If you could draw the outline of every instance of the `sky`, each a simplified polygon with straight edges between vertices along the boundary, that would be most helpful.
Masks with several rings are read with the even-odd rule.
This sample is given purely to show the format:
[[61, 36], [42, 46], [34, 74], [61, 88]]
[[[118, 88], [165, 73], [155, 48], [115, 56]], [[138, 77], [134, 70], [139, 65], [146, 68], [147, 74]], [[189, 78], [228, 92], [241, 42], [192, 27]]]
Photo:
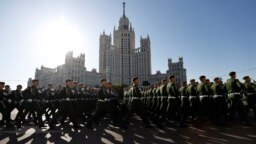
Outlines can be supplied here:
[[187, 70], [187, 76], [188, 80], [192, 78], [198, 79], [199, 75], [205, 75], [212, 80], [216, 76], [220, 76], [227, 80], [229, 71], [237, 71], [238, 78], [249, 75], [256, 80], [256, 65], [255, 61], [256, 55], [256, 0], [152, 0], [42, 0], [0, 0], [0, 56], [1, 60], [0, 81], [4, 81], [14, 89], [17, 84], [22, 84], [25, 88], [29, 77], [34, 78], [36, 68], [43, 66], [54, 68], [64, 63], [65, 55], [68, 51], [73, 51], [75, 57], [81, 53], [85, 53], [85, 65], [88, 71], [99, 67], [99, 36], [104, 31], [109, 34], [113, 32], [114, 26], [118, 27], [119, 20], [122, 15], [122, 2], [126, 1], [126, 14], [135, 29], [136, 41], [136, 47], [139, 47], [139, 41], [140, 37], [150, 36], [151, 44], [152, 74], [159, 70], [164, 74], [168, 68], [168, 58], [172, 58], [173, 61], [178, 61], [179, 56], [184, 58], [184, 66]]

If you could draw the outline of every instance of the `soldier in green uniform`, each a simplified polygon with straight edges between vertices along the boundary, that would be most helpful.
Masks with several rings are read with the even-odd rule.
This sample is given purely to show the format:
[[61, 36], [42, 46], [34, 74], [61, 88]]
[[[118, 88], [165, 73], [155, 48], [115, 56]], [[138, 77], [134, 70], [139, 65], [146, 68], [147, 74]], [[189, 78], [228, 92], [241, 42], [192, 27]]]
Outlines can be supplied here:
[[247, 117], [251, 108], [252, 109], [254, 113], [255, 119], [256, 117], [256, 107], [255, 103], [256, 95], [256, 86], [255, 84], [251, 82], [251, 78], [248, 76], [246, 76], [243, 78], [245, 82], [244, 83], [244, 96], [245, 112]]
[[23, 92], [24, 97], [25, 101], [24, 105], [27, 112], [26, 114], [25, 112], [23, 116], [24, 118], [28, 112], [32, 113], [34, 119], [34, 123], [39, 125], [40, 128], [45, 126], [44, 125], [42, 119], [42, 110], [40, 104], [39, 104], [42, 91], [39, 87], [39, 81], [38, 79], [34, 79], [33, 81], [32, 79], [32, 86], [27, 87]]
[[16, 123], [19, 121], [24, 121], [19, 119], [23, 118], [21, 116], [23, 115], [24, 109], [23, 105], [22, 105], [24, 101], [24, 98], [22, 94], [22, 85], [17, 85], [17, 87], [15, 91], [13, 91], [13, 94], [15, 98], [15, 106], [18, 111], [18, 112], [15, 119], [17, 128], [21, 128], [21, 123]]
[[43, 105], [45, 109], [44, 111], [46, 118], [46, 119], [49, 123], [49, 121], [50, 116], [53, 116], [55, 112], [54, 103], [54, 97], [55, 93], [53, 87], [52, 89], [52, 84], [48, 84], [47, 87], [47, 89], [45, 91], [43, 99], [44, 99], [44, 103]]
[[154, 85], [151, 85], [148, 90], [147, 93], [146, 106], [147, 111], [148, 109], [147, 113], [151, 112], [149, 111], [151, 110], [149, 110], [151, 106], [151, 102], [153, 97], [153, 93]]
[[150, 128], [152, 127], [148, 120], [147, 116], [146, 115], [146, 111], [144, 105], [142, 105], [141, 98], [141, 93], [138, 83], [139, 85], [139, 79], [138, 77], [134, 77], [132, 80], [133, 84], [130, 90], [131, 100], [129, 108], [129, 112], [127, 114], [124, 119], [124, 124], [122, 125], [126, 125], [127, 124], [129, 119], [132, 115], [134, 113], [135, 113], [140, 116], [142, 120], [144, 125], [146, 128]]
[[205, 120], [203, 118], [206, 116], [211, 119], [214, 123], [215, 121], [215, 117], [216, 119], [214, 111], [212, 104], [211, 97], [210, 98], [211, 94], [211, 90], [210, 90], [208, 85], [206, 83], [206, 77], [203, 75], [199, 77], [200, 81], [200, 83], [197, 87], [197, 88], [199, 94], [200, 106], [200, 116], [201, 120]]
[[107, 85], [107, 92], [109, 96], [109, 101], [106, 105], [111, 118], [112, 118], [113, 124], [114, 126], [118, 126], [123, 123], [122, 121], [123, 119], [121, 118], [121, 114], [119, 110], [120, 108], [119, 100], [118, 99], [118, 95], [116, 91], [114, 89], [112, 83], [108, 82]]
[[227, 116], [228, 108], [226, 101], [225, 95], [224, 94], [223, 87], [221, 83], [221, 79], [217, 77], [213, 79], [215, 83], [211, 86], [212, 94], [213, 92], [214, 107], [216, 114], [216, 123], [217, 125], [221, 125], [226, 124], [227, 120]]
[[191, 79], [190, 81], [190, 85], [188, 86], [187, 91], [189, 97], [190, 105], [190, 112], [192, 116], [193, 121], [194, 120], [197, 120], [199, 116], [199, 109], [200, 103], [198, 94], [197, 87], [195, 79]]
[[57, 121], [62, 117], [62, 118], [68, 116], [70, 120], [73, 124], [73, 128], [76, 129], [80, 129], [81, 127], [77, 122], [75, 110], [75, 106], [73, 102], [75, 98], [74, 93], [72, 90], [73, 85], [72, 80], [68, 79], [66, 81], [66, 87], [62, 88], [62, 89], [59, 94], [61, 101], [61, 103], [59, 107], [58, 111], [53, 117], [52, 121], [49, 123], [50, 129], [54, 129], [54, 127]]
[[189, 96], [187, 90], [187, 82], [183, 82], [183, 83], [179, 90], [180, 95], [181, 99], [181, 120], [183, 125], [180, 126], [184, 127], [188, 126], [185, 124], [189, 115], [189, 109], [190, 105], [189, 100]]
[[3, 116], [1, 122], [1, 126], [6, 125], [4, 124], [9, 125], [9, 120], [8, 122], [6, 108], [4, 102], [4, 98], [6, 94], [6, 93], [3, 88], [4, 88], [5, 83], [4, 82], [0, 82], [0, 112]]
[[161, 92], [161, 88], [162, 82], [163, 81], [159, 82], [159, 84], [158, 88], [156, 92], [157, 92], [157, 96], [156, 107], [154, 111], [156, 117], [157, 116], [158, 116], [160, 112], [161, 102], [162, 104], [161, 99], [162, 101]]
[[[73, 82], [72, 91], [74, 98], [72, 102], [75, 107], [75, 111], [77, 119], [78, 118], [82, 118], [82, 109], [81, 100], [80, 100], [82, 96], [82, 93], [79, 92], [79, 86], [78, 82], [75, 81]], [[82, 85], [81, 87], [83, 87]]]
[[150, 115], [152, 113], [152, 109], [151, 109], [153, 106], [155, 94], [156, 94], [157, 84], [153, 84], [155, 85], [151, 86], [151, 89], [149, 93], [149, 96], [147, 110], [147, 115]]
[[160, 90], [161, 82], [158, 82], [156, 89], [154, 91], [153, 99], [152, 100], [152, 104], [150, 110], [150, 117], [151, 119], [155, 119], [155, 116], [157, 108], [158, 100], [160, 96]]
[[13, 125], [10, 123], [11, 119], [11, 113], [15, 107], [15, 103], [14, 105], [15, 99], [14, 94], [12, 93], [9, 85], [5, 85], [4, 94], [5, 98], [4, 96], [4, 103], [6, 110], [6, 123], [7, 121], [6, 127], [10, 127]]
[[179, 95], [180, 97], [179, 91], [176, 84], [176, 79], [174, 75], [170, 75], [169, 78], [168, 76], [169, 82], [167, 86], [168, 97], [168, 101], [167, 112], [169, 119], [175, 118], [174, 119], [175, 121], [180, 123], [180, 126], [184, 125], [183, 124], [181, 120], [180, 122], [181, 118], [181, 107], [180, 100]]
[[105, 99], [108, 98], [107, 89], [107, 80], [105, 79], [101, 79], [101, 86], [98, 92], [98, 99], [95, 111], [92, 117], [92, 121], [88, 123], [88, 127], [91, 128], [92, 128], [92, 123], [96, 124], [97, 126], [98, 124], [100, 119], [106, 112], [106, 106]]
[[163, 80], [162, 81], [162, 85], [160, 87], [160, 95], [161, 99], [160, 103], [161, 101], [159, 112], [157, 116], [158, 118], [157, 123], [160, 128], [163, 128], [164, 127], [163, 124], [166, 118], [167, 113], [166, 112], [168, 104], [167, 100], [168, 100], [167, 84], [167, 80], [165, 79]]
[[243, 97], [242, 97], [241, 93], [243, 89], [243, 86], [241, 82], [237, 79], [236, 78], [236, 72], [230, 72], [229, 75], [230, 75], [230, 79], [228, 79], [224, 85], [224, 90], [227, 92], [228, 96], [228, 101], [230, 104], [229, 112], [228, 116], [229, 120], [233, 120], [234, 116], [237, 110], [239, 112], [240, 120], [241, 120], [243, 124], [250, 124], [247, 122], [247, 118], [245, 114], [245, 109], [242, 100]]

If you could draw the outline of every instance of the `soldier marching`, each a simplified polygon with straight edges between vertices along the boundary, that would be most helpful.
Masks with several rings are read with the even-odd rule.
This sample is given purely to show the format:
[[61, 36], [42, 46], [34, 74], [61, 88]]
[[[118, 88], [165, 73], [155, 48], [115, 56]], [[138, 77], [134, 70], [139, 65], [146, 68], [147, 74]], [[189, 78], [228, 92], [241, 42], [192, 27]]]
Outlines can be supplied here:
[[[250, 111], [252, 110], [256, 118], [256, 83], [248, 76], [243, 77], [244, 83], [240, 82], [236, 77], [236, 72], [230, 72], [230, 78], [224, 83], [220, 77], [213, 78], [213, 83], [203, 75], [199, 77], [199, 84], [195, 79], [191, 79], [189, 84], [183, 82], [180, 87], [176, 82], [176, 77], [172, 75], [158, 83], [145, 87], [139, 87], [139, 77], [133, 77], [131, 86], [124, 88], [123, 96], [118, 95], [112, 84], [105, 79], [101, 79], [101, 87], [98, 89], [94, 88], [90, 88], [84, 84], [67, 79], [65, 87], [59, 84], [55, 90], [52, 84], [48, 84], [46, 88], [40, 88], [40, 81], [35, 78], [32, 82], [32, 86], [27, 87], [23, 92], [21, 84], [17, 86], [16, 90], [11, 90], [9, 85], [5, 85], [5, 82], [0, 82], [0, 112], [2, 116], [0, 123], [1, 127], [14, 127], [21, 128], [28, 123], [32, 123], [41, 128], [48, 126], [53, 130], [58, 122], [62, 126], [73, 124], [72, 125], [74, 129], [81, 129], [83, 126], [91, 129], [99, 126], [103, 117], [109, 117], [112, 125], [116, 127], [126, 128], [129, 124], [129, 120], [133, 113], [137, 114], [141, 117], [143, 125], [147, 128], [151, 128], [153, 124], [160, 128], [165, 128], [171, 122], [175, 123], [184, 128], [188, 126], [188, 122], [195, 123], [209, 121], [218, 126], [229, 126], [234, 119], [237, 111], [242, 125], [252, 126]], [[18, 111], [14, 119], [11, 119], [11, 112], [15, 109]]]

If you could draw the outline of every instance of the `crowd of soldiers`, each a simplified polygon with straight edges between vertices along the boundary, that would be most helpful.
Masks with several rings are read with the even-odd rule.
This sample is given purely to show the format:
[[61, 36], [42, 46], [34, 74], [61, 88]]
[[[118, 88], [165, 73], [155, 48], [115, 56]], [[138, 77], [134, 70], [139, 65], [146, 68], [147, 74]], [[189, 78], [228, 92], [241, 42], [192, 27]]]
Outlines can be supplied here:
[[[209, 121], [219, 126], [230, 126], [230, 121], [234, 121], [234, 117], [237, 111], [238, 112], [241, 123], [249, 126], [253, 124], [248, 117], [250, 109], [254, 111], [254, 118], [256, 118], [256, 81], [252, 82], [251, 78], [248, 76], [243, 77], [244, 83], [241, 83], [236, 77], [236, 72], [229, 72], [230, 77], [224, 84], [221, 78], [218, 77], [214, 78], [214, 82], [212, 82], [203, 75], [199, 78], [200, 82], [196, 82], [196, 79], [191, 79], [189, 85], [187, 82], [183, 82], [182, 86], [178, 86], [174, 75], [169, 76], [168, 79], [162, 81], [157, 84], [141, 88], [141, 96], [140, 98], [146, 110], [146, 116], [160, 127], [165, 127], [167, 120], [172, 120], [178, 123], [182, 127], [187, 127], [188, 118], [191, 118], [192, 122], [199, 123]], [[128, 106], [135, 98], [130, 92], [131, 88], [127, 88], [124, 97], [124, 103]]]
[[[5, 84], [4, 82], [0, 82], [0, 111], [2, 118], [0, 122], [1, 126], [10, 127], [15, 127], [20, 128], [30, 121], [42, 128], [48, 124], [50, 129], [54, 129], [58, 123], [63, 126], [72, 121], [73, 128], [80, 129], [82, 124], [88, 128], [92, 129], [93, 127], [98, 125], [102, 117], [107, 116], [109, 117], [113, 125], [123, 128], [127, 128], [131, 116], [135, 113], [141, 117], [143, 124], [146, 128], [152, 127], [151, 121], [157, 126], [161, 128], [165, 127], [168, 120], [173, 120], [181, 127], [187, 127], [188, 118], [195, 122], [200, 123], [206, 121], [210, 121], [217, 125], [226, 125], [234, 119], [236, 112], [238, 112], [242, 124], [248, 125], [252, 124], [248, 118], [249, 112], [252, 109], [256, 118], [256, 83], [251, 82], [251, 78], [248, 76], [243, 77], [245, 83], [241, 83], [236, 77], [236, 72], [230, 72], [230, 77], [224, 84], [219, 77], [214, 78], [214, 82], [212, 82], [204, 76], [200, 76], [199, 83], [194, 79], [190, 80], [190, 85], [185, 82], [180, 86], [177, 85], [175, 76], [171, 75], [166, 79], [154, 85], [146, 87], [139, 87], [139, 78], [135, 76], [132, 80], [132, 85], [124, 89], [123, 101], [120, 101], [120, 97], [114, 89], [111, 83], [104, 79], [101, 80], [101, 85], [100, 89], [90, 88], [83, 84], [79, 84], [68, 79], [64, 88], [60, 85], [54, 90], [52, 84], [48, 84], [47, 88], [39, 88], [39, 80], [35, 79], [32, 82], [32, 86], [28, 87], [22, 92], [22, 86], [18, 85], [16, 90], [11, 91], [10, 86]], [[14, 109], [18, 109], [15, 119], [11, 119], [11, 113]]]
[[[48, 123], [51, 128], [54, 128], [55, 122], [58, 122], [64, 125], [68, 117], [73, 124], [73, 128], [80, 128], [77, 122], [77, 118], [81, 118], [84, 123], [90, 117], [94, 111], [97, 100], [97, 90], [93, 88], [89, 88], [83, 84], [79, 84], [76, 82], [72, 82], [72, 80], [66, 80], [66, 87], [62, 87], [61, 85], [58, 85], [57, 89], [53, 89], [52, 84], [48, 84], [47, 88], [39, 88], [39, 80], [35, 79], [32, 82], [32, 86], [27, 87], [23, 92], [22, 90], [22, 86], [18, 85], [16, 90], [11, 91], [9, 85], [5, 85], [5, 82], [0, 82], [0, 112], [2, 115], [1, 126], [12, 127], [16, 125], [17, 128], [21, 128], [25, 123], [32, 122], [37, 125], [41, 128], [47, 126], [44, 124]], [[11, 113], [15, 108], [18, 110], [15, 119], [11, 119]]]

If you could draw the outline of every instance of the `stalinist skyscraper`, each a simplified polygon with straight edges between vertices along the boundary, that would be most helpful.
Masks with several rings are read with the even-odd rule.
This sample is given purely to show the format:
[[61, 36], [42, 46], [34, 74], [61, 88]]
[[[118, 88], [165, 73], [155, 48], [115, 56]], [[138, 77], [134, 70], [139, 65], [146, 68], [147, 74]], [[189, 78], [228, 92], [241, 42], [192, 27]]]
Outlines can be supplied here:
[[[150, 82], [152, 84], [158, 82], [163, 79], [167, 78], [169, 74], [174, 74], [177, 79], [177, 83], [182, 84], [182, 82], [186, 81], [186, 69], [182, 66], [184, 66], [184, 62], [182, 57], [180, 57], [178, 62], [173, 62], [172, 59], [168, 59], [168, 69], [166, 73], [162, 73], [158, 70], [156, 74], [151, 75], [151, 47], [150, 36], [140, 37], [140, 47], [136, 48], [135, 45], [135, 32], [133, 27], [125, 13], [125, 3], [123, 3], [123, 14], [120, 19], [118, 28], [114, 27], [113, 36], [110, 34], [106, 34], [104, 30], [100, 35], [99, 44], [99, 73], [94, 69], [88, 72], [85, 66], [85, 54], [81, 54], [80, 56], [76, 57], [73, 56], [73, 52], [68, 52], [66, 56], [65, 63], [54, 68], [50, 68], [42, 66], [40, 69], [36, 69], [35, 78], [39, 79], [41, 86], [45, 87], [49, 83], [53, 83], [54, 87], [60, 84], [64, 84], [66, 79], [71, 79], [90, 86], [94, 86], [99, 84], [99, 79], [103, 78], [107, 78], [111, 82], [116, 85], [124, 84], [129, 85], [131, 84], [131, 79], [133, 76], [137, 76], [140, 78], [141, 82], [146, 81]], [[31, 77], [28, 82], [28, 85], [31, 85]]]
[[125, 3], [123, 3], [123, 14], [119, 21], [119, 25], [117, 29], [114, 26], [113, 39], [113, 46], [112, 43], [112, 38], [111, 34], [107, 36], [104, 31], [100, 36], [99, 55], [99, 72], [103, 74], [110, 81], [115, 84], [130, 84], [132, 76], [139, 76], [142, 81], [149, 80], [151, 73], [151, 56], [150, 39], [148, 35], [146, 38], [140, 38], [140, 47], [135, 49], [135, 34], [134, 29], [128, 18], [125, 13]]

